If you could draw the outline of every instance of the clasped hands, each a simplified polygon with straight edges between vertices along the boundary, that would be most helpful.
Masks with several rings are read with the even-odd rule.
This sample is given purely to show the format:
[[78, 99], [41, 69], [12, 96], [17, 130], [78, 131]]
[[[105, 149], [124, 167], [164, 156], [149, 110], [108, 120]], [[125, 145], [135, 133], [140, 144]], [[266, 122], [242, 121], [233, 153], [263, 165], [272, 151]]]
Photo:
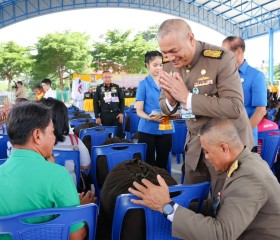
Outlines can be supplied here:
[[185, 106], [189, 92], [189, 91], [185, 83], [179, 73], [175, 72], [169, 74], [165, 71], [161, 71], [159, 75], [159, 82], [160, 86], [163, 90], [164, 94], [171, 106], [175, 105], [177, 101], [183, 103]]

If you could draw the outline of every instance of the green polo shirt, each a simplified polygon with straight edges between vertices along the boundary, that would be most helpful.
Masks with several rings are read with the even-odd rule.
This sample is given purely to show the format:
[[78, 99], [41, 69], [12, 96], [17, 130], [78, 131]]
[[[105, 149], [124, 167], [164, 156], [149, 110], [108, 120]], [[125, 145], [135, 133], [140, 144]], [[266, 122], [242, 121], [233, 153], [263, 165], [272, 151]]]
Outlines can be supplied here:
[[[67, 169], [59, 165], [47, 161], [38, 153], [30, 150], [20, 149], [14, 149], [10, 157], [4, 164], [0, 166], [0, 216], [4, 216], [28, 211], [33, 210], [49, 208], [70, 207], [80, 205], [79, 197], [71, 175], [68, 173]], [[71, 232], [75, 232], [83, 227], [84, 223], [79, 223], [71, 226]], [[52, 217], [43, 217], [29, 220], [29, 222], [44, 222]], [[0, 238], [4, 240], [3, 235]]]

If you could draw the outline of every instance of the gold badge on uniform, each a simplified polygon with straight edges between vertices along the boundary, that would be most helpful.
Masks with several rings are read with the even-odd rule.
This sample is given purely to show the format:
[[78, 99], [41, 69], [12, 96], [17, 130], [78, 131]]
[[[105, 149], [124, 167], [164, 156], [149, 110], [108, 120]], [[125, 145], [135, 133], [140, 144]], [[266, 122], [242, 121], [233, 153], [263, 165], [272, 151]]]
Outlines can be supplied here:
[[235, 160], [235, 161], [231, 166], [229, 170], [228, 169], [227, 177], [232, 177], [230, 176], [234, 173], [233, 172], [237, 170], [239, 165], [238, 164], [238, 160]]
[[208, 49], [203, 51], [203, 56], [206, 57], [218, 59], [221, 59], [224, 52], [223, 50], [212, 50]]

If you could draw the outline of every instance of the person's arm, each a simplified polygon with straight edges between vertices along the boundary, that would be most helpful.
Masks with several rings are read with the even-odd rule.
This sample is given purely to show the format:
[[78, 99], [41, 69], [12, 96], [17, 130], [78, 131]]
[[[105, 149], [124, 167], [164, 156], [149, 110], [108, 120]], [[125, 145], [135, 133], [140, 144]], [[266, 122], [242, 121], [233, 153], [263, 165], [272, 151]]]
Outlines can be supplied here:
[[86, 238], [87, 234], [87, 230], [85, 226], [84, 227], [77, 231], [70, 233], [70, 240], [84, 240]]
[[100, 104], [100, 87], [97, 87], [96, 92], [94, 95], [94, 112], [96, 120], [98, 118], [100, 118], [100, 111], [101, 113]]
[[266, 114], [267, 110], [266, 112], [266, 107], [256, 107], [256, 109], [254, 113], [251, 117], [250, 119], [250, 123], [252, 128], [253, 129], [258, 126], [258, 125]]
[[80, 165], [82, 166], [80, 166], [82, 170], [85, 170], [89, 169], [91, 161], [90, 155], [88, 150], [84, 144], [79, 138], [78, 140], [78, 146], [80, 154]]
[[256, 109], [254, 113], [250, 118], [250, 122], [252, 129], [256, 127], [260, 122], [266, 114], [267, 96], [266, 82], [265, 77], [263, 73], [259, 71], [256, 71], [256, 73], [254, 77], [252, 82], [251, 95], [251, 102], [252, 106], [256, 106]]
[[[209, 239], [221, 240], [228, 239], [237, 239], [243, 232], [249, 226], [256, 216], [260, 208], [264, 205], [267, 200], [267, 192], [262, 182], [252, 174], [234, 180], [231, 184], [228, 184], [228, 188], [224, 188], [220, 208], [216, 218], [206, 217], [181, 206], [177, 206], [172, 223], [172, 236], [182, 239], [190, 239], [194, 240]], [[163, 204], [170, 202], [168, 187], [163, 179], [158, 174], [157, 178], [160, 186], [155, 185], [149, 181], [145, 179], [142, 180], [143, 186], [135, 182], [133, 184], [136, 189], [131, 188], [127, 189], [133, 194], [142, 199], [143, 200], [132, 200], [133, 203], [145, 206], [162, 213]]]
[[121, 114], [124, 114], [125, 101], [123, 92], [120, 88], [119, 85], [117, 88], [119, 100], [119, 109]]
[[137, 101], [135, 105], [136, 110], [137, 114], [139, 117], [144, 119], [148, 121], [155, 121], [160, 122], [162, 118], [159, 114], [159, 116], [155, 115], [153, 115], [145, 113], [143, 107], [144, 109], [144, 102], [142, 101]]

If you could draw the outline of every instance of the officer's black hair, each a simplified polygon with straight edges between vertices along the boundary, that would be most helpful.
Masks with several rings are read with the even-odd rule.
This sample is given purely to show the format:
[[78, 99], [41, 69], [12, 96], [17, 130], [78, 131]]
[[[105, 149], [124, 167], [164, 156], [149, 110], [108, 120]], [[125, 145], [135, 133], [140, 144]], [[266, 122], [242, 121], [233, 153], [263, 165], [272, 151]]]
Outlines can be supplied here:
[[150, 51], [146, 53], [145, 56], [145, 60], [144, 58], [145, 63], [145, 67], [147, 67], [146, 64], [147, 64], [155, 58], [157, 57], [161, 57], [163, 60], [163, 56], [161, 52], [157, 51]]
[[240, 38], [242, 37], [232, 36], [228, 36], [228, 37], [224, 39], [222, 43], [228, 42], [230, 45], [231, 51], [235, 52], [239, 47], [241, 48], [244, 53], [245, 51], [245, 43], [244, 39]]

